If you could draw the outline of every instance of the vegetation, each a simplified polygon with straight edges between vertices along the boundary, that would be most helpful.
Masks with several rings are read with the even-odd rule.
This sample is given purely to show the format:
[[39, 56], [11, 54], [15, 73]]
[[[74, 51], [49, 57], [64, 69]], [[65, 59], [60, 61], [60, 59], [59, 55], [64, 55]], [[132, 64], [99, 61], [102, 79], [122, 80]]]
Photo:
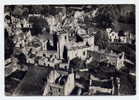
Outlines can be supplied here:
[[48, 23], [44, 18], [36, 17], [31, 17], [29, 20], [29, 22], [31, 22], [33, 26], [32, 27], [32, 31], [31, 29], [32, 33], [31, 31], [32, 35], [44, 34], [43, 33], [42, 29], [43, 30], [44, 28], [45, 32], [45, 33], [49, 33], [49, 28]]
[[14, 46], [15, 46], [12, 40], [13, 37], [12, 37], [8, 35], [8, 32], [5, 28], [5, 59], [9, 58], [13, 53]]

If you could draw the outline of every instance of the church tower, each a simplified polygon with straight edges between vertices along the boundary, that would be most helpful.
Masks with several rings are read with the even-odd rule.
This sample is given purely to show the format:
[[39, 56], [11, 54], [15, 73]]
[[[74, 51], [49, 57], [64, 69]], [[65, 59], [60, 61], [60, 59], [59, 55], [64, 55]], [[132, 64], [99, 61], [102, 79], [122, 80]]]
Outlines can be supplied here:
[[63, 56], [64, 52], [63, 54], [64, 50], [65, 46], [66, 48], [66, 43], [68, 43], [68, 33], [66, 31], [62, 30], [58, 32], [58, 38], [57, 49], [58, 57], [59, 59], [63, 59]]

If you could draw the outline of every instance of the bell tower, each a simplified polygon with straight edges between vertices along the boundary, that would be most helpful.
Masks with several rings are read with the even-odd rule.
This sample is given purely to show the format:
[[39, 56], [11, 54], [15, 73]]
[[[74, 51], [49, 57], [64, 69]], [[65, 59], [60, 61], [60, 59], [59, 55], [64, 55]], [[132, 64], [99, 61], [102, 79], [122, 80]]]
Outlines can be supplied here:
[[58, 38], [57, 49], [58, 57], [59, 59], [63, 59], [63, 55], [64, 49], [65, 48], [67, 43], [68, 43], [68, 33], [66, 31], [62, 30], [61, 29], [58, 33]]

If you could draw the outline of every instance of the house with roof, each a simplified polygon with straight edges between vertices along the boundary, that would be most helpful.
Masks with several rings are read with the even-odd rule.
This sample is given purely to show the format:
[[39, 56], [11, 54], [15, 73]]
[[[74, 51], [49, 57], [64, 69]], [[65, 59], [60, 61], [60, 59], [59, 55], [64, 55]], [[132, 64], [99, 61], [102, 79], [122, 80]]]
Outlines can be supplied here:
[[89, 62], [89, 58], [90, 59], [93, 61], [94, 60], [98, 62], [104, 62], [104, 61], [110, 64], [115, 66], [117, 70], [119, 70], [123, 67], [125, 66], [124, 63], [125, 59], [125, 55], [124, 52], [116, 54], [117, 53], [112, 52], [112, 51], [108, 53], [104, 52], [96, 51], [88, 51], [87, 56]]
[[114, 94], [114, 91], [113, 78], [109, 78], [106, 74], [107, 73], [101, 72], [102, 73], [98, 72], [97, 73], [94, 71], [90, 73], [90, 77], [89, 90], [89, 95], [105, 95], [103, 94], [107, 95], [111, 95]]
[[29, 23], [28, 19], [24, 18], [21, 20], [21, 24], [22, 28], [32, 28], [32, 24], [30, 23]]
[[108, 35], [110, 42], [114, 42], [119, 40], [119, 37], [117, 32], [112, 32], [108, 34]]
[[55, 70], [53, 72], [52, 70], [48, 78], [48, 82], [45, 88], [43, 95], [59, 96], [63, 96], [70, 95], [70, 94], [74, 88], [75, 86], [74, 73], [67, 73], [67, 74], [59, 72]]
[[113, 42], [122, 43], [130, 43], [131, 44], [133, 40], [135, 40], [133, 33], [129, 31], [122, 31], [122, 30], [117, 32], [113, 31], [112, 30], [111, 28], [107, 28], [106, 31], [108, 35], [108, 37], [110, 41], [110, 42], [115, 43]]

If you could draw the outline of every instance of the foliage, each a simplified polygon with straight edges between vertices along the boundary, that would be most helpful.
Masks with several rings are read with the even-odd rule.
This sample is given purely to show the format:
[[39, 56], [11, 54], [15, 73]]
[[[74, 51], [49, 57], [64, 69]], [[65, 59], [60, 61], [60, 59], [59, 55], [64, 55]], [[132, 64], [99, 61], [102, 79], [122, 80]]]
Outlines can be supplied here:
[[95, 36], [95, 41], [96, 39], [95, 44], [96, 45], [100, 46], [98, 47], [102, 49], [106, 49], [106, 48], [108, 45], [108, 35], [104, 32], [106, 31], [98, 31]]
[[46, 33], [49, 33], [49, 28], [48, 23], [45, 19], [38, 17], [31, 17], [29, 21], [33, 24], [32, 31], [32, 35], [42, 34], [43, 33], [42, 30], [45, 29]]
[[11, 55], [12, 54], [13, 54], [14, 43], [13, 42], [12, 37], [9, 36], [7, 30], [5, 28], [5, 59], [9, 58]]

